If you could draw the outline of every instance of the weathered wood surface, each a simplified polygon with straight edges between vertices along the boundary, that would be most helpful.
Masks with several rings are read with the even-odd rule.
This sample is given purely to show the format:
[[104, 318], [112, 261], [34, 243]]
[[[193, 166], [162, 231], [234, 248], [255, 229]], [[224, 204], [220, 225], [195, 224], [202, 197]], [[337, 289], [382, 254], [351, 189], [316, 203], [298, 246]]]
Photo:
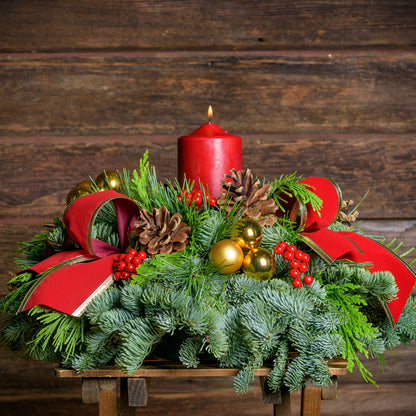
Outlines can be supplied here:
[[142, 49], [157, 50], [199, 50], [293, 49], [305, 48], [310, 49], [344, 48], [395, 47], [409, 48], [416, 45], [415, 3], [411, 0], [397, 2], [386, 0], [309, 1], [295, 2], [290, 0], [280, 1], [230, 1], [212, 0], [151, 2], [142, 0], [120, 1], [81, 0], [71, 4], [63, 0], [55, 0], [52, 7], [49, 2], [36, 0], [3, 0], [0, 4], [0, 51], [14, 52], [93, 50], [124, 50]]
[[[370, 233], [404, 241], [403, 252], [416, 243], [416, 156], [416, 5], [413, 0], [279, 1], [166, 1], [162, 2], [81, 0], [76, 2], [31, 0], [4, 0], [0, 2], [0, 234], [0, 297], [6, 293], [7, 272], [17, 270], [12, 261], [17, 241], [28, 240], [41, 230], [42, 223], [62, 214], [67, 191], [78, 182], [109, 168], [137, 168], [139, 156], [147, 149], [161, 179], [176, 176], [176, 138], [197, 128], [206, 118], [207, 104], [214, 105], [214, 122], [243, 138], [244, 161], [258, 176], [271, 178], [297, 170], [300, 174], [330, 176], [340, 184], [346, 198], [358, 201], [368, 189], [370, 193], [360, 209], [363, 226]], [[0, 353], [0, 415], [10, 416], [37, 414], [44, 416], [97, 415], [98, 405], [81, 404], [81, 380], [57, 379], [52, 371], [56, 364], [24, 363], [21, 357], [1, 348]], [[321, 415], [415, 416], [416, 343], [385, 353], [386, 367], [383, 374], [376, 360], [364, 361], [379, 383], [380, 389], [363, 383], [358, 372], [339, 378], [338, 400], [321, 402]], [[232, 378], [154, 380], [149, 391], [149, 408], [138, 409], [136, 414], [185, 415], [272, 415], [271, 406], [263, 404], [257, 379], [245, 397], [237, 396], [232, 389]], [[299, 414], [300, 395], [292, 394], [292, 415]]]
[[[260, 388], [256, 379], [253, 383], [249, 391], [245, 396], [237, 396], [232, 389], [232, 380], [221, 379], [213, 380], [209, 384], [206, 380], [182, 379], [177, 379], [173, 381], [158, 380], [153, 382], [150, 389], [147, 407], [136, 409], [136, 415], [171, 416], [184, 415], [182, 416], [203, 415], [251, 416], [258, 415], [271, 416], [273, 412], [272, 405], [263, 403]], [[340, 381], [338, 399], [321, 402], [321, 416], [415, 416], [414, 412], [416, 383], [381, 383], [378, 389], [371, 385], [344, 383]], [[79, 416], [98, 416], [98, 405], [81, 403], [79, 388], [74, 388], [59, 392], [29, 390], [21, 390], [20, 394], [0, 393], [0, 408], [3, 416], [18, 416], [30, 414], [40, 414], [44, 416], [69, 416], [75, 413]], [[296, 392], [291, 394], [291, 416], [299, 415], [300, 403], [300, 394]]]
[[205, 120], [208, 103], [214, 106], [214, 118], [228, 130], [241, 134], [312, 133], [414, 133], [416, 126], [413, 109], [416, 105], [416, 54], [412, 51], [288, 51], [247, 52], [203, 52], [76, 54], [0, 54], [0, 135], [137, 135], [184, 134]]
[[[360, 208], [362, 218], [372, 218], [411, 219], [416, 217], [416, 136], [409, 134], [385, 135], [345, 135], [341, 134], [327, 135], [277, 135], [259, 134], [243, 136], [243, 158], [244, 166], [250, 167], [257, 176], [272, 179], [295, 171], [304, 176], [312, 175], [330, 177], [340, 185], [345, 198], [359, 202], [367, 191], [371, 191]], [[160, 180], [175, 178], [177, 161], [176, 142], [177, 136], [160, 136], [52, 137], [45, 136], [29, 137], [3, 137], [0, 149], [0, 168], [4, 185], [0, 190], [0, 223], [26, 223], [47, 221], [53, 216], [60, 216], [64, 210], [66, 193], [80, 181], [95, 177], [103, 170], [126, 168], [132, 170], [138, 168], [138, 162], [144, 151], [148, 148], [151, 163], [155, 165]], [[185, 135], [199, 126], [194, 125], [181, 133]]]

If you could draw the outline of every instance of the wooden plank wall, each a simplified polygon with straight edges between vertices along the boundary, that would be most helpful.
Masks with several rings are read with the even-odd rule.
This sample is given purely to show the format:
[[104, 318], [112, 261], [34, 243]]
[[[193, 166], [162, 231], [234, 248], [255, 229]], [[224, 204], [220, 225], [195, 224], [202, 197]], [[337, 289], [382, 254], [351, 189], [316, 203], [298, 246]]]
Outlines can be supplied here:
[[[244, 166], [249, 166], [258, 176], [272, 178], [298, 170], [299, 174], [330, 176], [340, 184], [346, 197], [359, 201], [367, 189], [370, 193], [361, 209], [364, 229], [404, 241], [404, 250], [416, 243], [416, 5], [413, 0], [277, 1], [204, 1], [80, 0], [76, 2], [35, 0], [1, 0], [0, 9], [0, 295], [5, 295], [8, 272], [16, 270], [12, 260], [17, 241], [29, 240], [49, 218], [62, 214], [66, 194], [73, 185], [108, 168], [136, 168], [139, 157], [147, 148], [161, 178], [176, 176], [176, 138], [194, 130], [205, 120], [208, 104], [214, 106], [214, 121], [227, 130], [243, 137]], [[53, 365], [27, 362], [4, 349], [0, 349], [0, 414], [5, 415], [41, 414], [45, 415], [96, 415], [97, 407], [81, 404], [78, 382], [54, 379]], [[322, 415], [415, 415], [416, 348], [413, 344], [398, 348], [393, 355], [387, 354], [384, 375], [372, 360], [367, 365], [377, 373], [380, 389], [364, 384], [356, 373], [341, 380], [339, 400], [323, 404]], [[217, 414], [232, 415], [271, 414], [271, 408], [261, 404], [257, 383], [243, 399], [232, 392], [232, 380], [210, 380], [157, 381], [150, 390], [151, 415], [164, 415]]]

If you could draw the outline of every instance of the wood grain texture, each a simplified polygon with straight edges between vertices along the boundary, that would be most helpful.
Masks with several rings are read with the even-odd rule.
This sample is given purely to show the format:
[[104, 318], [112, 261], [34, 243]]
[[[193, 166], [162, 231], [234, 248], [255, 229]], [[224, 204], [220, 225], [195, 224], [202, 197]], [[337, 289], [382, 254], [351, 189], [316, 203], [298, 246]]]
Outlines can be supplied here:
[[[232, 380], [217, 380], [213, 385], [205, 381], [199, 385], [197, 381], [187, 379], [174, 381], [155, 383], [150, 390], [148, 406], [144, 408], [136, 408], [136, 415], [169, 416], [194, 416], [196, 413], [201, 416], [216, 415], [239, 416], [271, 416], [273, 412], [272, 405], [263, 403], [260, 389], [257, 379], [253, 382], [247, 394], [243, 396], [236, 395], [232, 388]], [[321, 402], [321, 416], [403, 416], [414, 416], [414, 409], [416, 404], [414, 392], [416, 383], [382, 383], [378, 390], [374, 386], [362, 383], [354, 384], [340, 382], [338, 399]], [[98, 405], [81, 403], [80, 392], [74, 389], [65, 393], [55, 394], [51, 392], [46, 393], [23, 390], [13, 395], [0, 393], [0, 407], [4, 416], [24, 416], [31, 414], [46, 416], [69, 416], [75, 413], [79, 416], [96, 416], [98, 412]], [[291, 416], [299, 415], [300, 403], [300, 394], [296, 392], [291, 394]]]
[[236, 50], [259, 49], [315, 49], [387, 47], [398, 47], [407, 48], [416, 45], [415, 3], [410, 0], [395, 2], [386, 0], [311, 1], [293, 2], [289, 0], [281, 1], [229, 1], [213, 0], [148, 2], [143, 0], [119, 1], [80, 0], [75, 3], [69, 3], [62, 0], [55, 0], [52, 7], [49, 1], [35, 0], [3, 0], [0, 4], [0, 50], [28, 52], [41, 51], [104, 50], [216, 50], [227, 49]]
[[[371, 191], [360, 208], [361, 218], [409, 219], [416, 218], [416, 137], [411, 134], [385, 135], [345, 135], [341, 134], [327, 135], [258, 134], [243, 136], [243, 162], [245, 167], [250, 167], [258, 177], [273, 180], [281, 175], [296, 172], [303, 176], [319, 176], [330, 177], [340, 185], [345, 198], [359, 202], [367, 190]], [[120, 169], [125, 168], [131, 170], [138, 168], [139, 159], [145, 151], [149, 150], [150, 163], [156, 167], [159, 180], [175, 178], [177, 171], [176, 136], [163, 136], [50, 137], [44, 136], [22, 138], [18, 137], [3, 137], [0, 146], [0, 166], [3, 181], [7, 186], [0, 188], [0, 223], [23, 223], [51, 221], [52, 216], [61, 216], [65, 206], [66, 193], [80, 181], [95, 177], [104, 170]], [[182, 134], [188, 133], [198, 126], [184, 130]]]
[[[137, 168], [140, 155], [147, 149], [161, 179], [176, 176], [176, 138], [195, 130], [206, 118], [208, 104], [214, 105], [214, 122], [243, 138], [244, 164], [261, 177], [271, 178], [297, 170], [301, 175], [330, 176], [339, 183], [346, 198], [358, 201], [367, 190], [371, 191], [359, 210], [366, 232], [404, 241], [403, 252], [416, 244], [416, 115], [416, 5], [414, 0], [319, 0], [239, 1], [169, 0], [155, 3], [142, 0], [80, 0], [76, 2], [36, 0], [4, 0], [0, 2], [0, 250], [0, 297], [7, 292], [8, 273], [18, 270], [12, 261], [17, 241], [30, 240], [53, 215], [62, 216], [67, 191], [78, 182], [109, 168]], [[81, 403], [81, 379], [59, 379], [54, 376], [55, 363], [25, 362], [22, 356], [0, 347], [0, 415], [87, 416], [98, 415], [98, 405]], [[415, 416], [416, 343], [385, 353], [386, 367], [383, 374], [376, 360], [364, 360], [380, 385], [379, 389], [363, 383], [358, 372], [340, 377], [338, 400], [321, 402], [321, 416]], [[258, 380], [254, 380], [246, 397], [237, 396], [232, 389], [233, 378], [152, 379], [148, 408], [137, 409], [136, 415], [273, 415], [272, 405], [263, 405]], [[300, 414], [300, 395], [291, 394], [292, 416]]]
[[416, 106], [416, 54], [412, 51], [375, 51], [355, 52], [302, 51], [267, 52], [196, 52], [101, 54], [20, 54], [0, 55], [0, 135], [139, 135], [184, 134], [205, 121], [208, 103], [214, 106], [214, 120], [227, 129], [241, 135], [256, 134], [325, 133], [329, 134], [350, 133], [415, 133], [416, 125], [413, 110]]

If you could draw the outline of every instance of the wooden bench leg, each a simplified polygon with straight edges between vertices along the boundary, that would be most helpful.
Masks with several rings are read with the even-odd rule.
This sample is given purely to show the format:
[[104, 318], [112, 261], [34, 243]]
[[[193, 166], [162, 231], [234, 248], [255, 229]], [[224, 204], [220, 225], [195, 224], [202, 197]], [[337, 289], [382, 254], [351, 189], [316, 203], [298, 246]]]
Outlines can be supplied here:
[[274, 416], [290, 416], [290, 394], [288, 390], [283, 386], [282, 390], [275, 393], [271, 392], [268, 386], [266, 377], [259, 377], [263, 398], [265, 404], [273, 404], [273, 412]]
[[95, 404], [99, 403], [99, 385], [98, 378], [82, 378], [82, 402], [88, 404]]
[[317, 386], [313, 383], [307, 380], [304, 387], [302, 388], [301, 403], [301, 416], [320, 416], [321, 394], [321, 387]]
[[279, 404], [274, 404], [274, 411], [273, 415], [276, 416], [290, 416], [290, 406], [291, 408], [290, 399], [290, 394], [289, 390], [284, 387], [283, 387], [281, 391], [281, 403]]
[[99, 378], [99, 416], [117, 416], [117, 378]]
[[337, 389], [338, 385], [337, 380], [337, 376], [332, 376], [331, 379], [332, 383], [326, 386], [322, 387], [322, 392], [321, 396], [322, 400], [335, 400], [337, 397]]

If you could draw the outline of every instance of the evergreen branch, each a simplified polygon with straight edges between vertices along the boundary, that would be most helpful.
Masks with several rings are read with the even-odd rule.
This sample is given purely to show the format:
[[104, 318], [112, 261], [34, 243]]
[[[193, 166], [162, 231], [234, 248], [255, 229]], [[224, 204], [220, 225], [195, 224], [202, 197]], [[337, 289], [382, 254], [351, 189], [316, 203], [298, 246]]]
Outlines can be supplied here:
[[295, 197], [301, 204], [305, 205], [309, 203], [314, 211], [319, 212], [322, 206], [322, 201], [313, 191], [313, 186], [307, 184], [299, 183], [299, 181], [303, 179], [301, 176], [296, 176], [296, 172], [290, 175], [281, 175], [280, 178], [271, 183], [270, 196], [271, 194], [276, 203], [283, 212], [285, 212], [284, 204], [288, 202], [288, 199]]
[[340, 312], [343, 314], [344, 318], [339, 327], [339, 334], [344, 338], [345, 344], [345, 349], [343, 355], [347, 360], [347, 368], [350, 372], [356, 364], [364, 380], [371, 383], [376, 384], [372, 378], [372, 374], [368, 371], [358, 357], [356, 351], [363, 353], [367, 358], [368, 352], [363, 341], [365, 339], [371, 340], [377, 336], [377, 331], [367, 320], [366, 316], [360, 311], [360, 306], [365, 306], [366, 302], [358, 295], [350, 294], [359, 287], [350, 283], [346, 283], [342, 285], [327, 285], [326, 288], [329, 299], [333, 300], [335, 307], [340, 308]]
[[60, 312], [52, 311], [47, 311], [39, 307], [35, 307], [30, 310], [29, 315], [34, 316], [42, 326], [34, 338], [28, 345], [40, 345], [43, 351], [51, 347], [54, 353], [59, 352], [66, 356], [74, 355], [77, 349], [79, 349], [84, 341], [84, 332], [85, 320], [83, 317], [79, 318], [64, 314]]

